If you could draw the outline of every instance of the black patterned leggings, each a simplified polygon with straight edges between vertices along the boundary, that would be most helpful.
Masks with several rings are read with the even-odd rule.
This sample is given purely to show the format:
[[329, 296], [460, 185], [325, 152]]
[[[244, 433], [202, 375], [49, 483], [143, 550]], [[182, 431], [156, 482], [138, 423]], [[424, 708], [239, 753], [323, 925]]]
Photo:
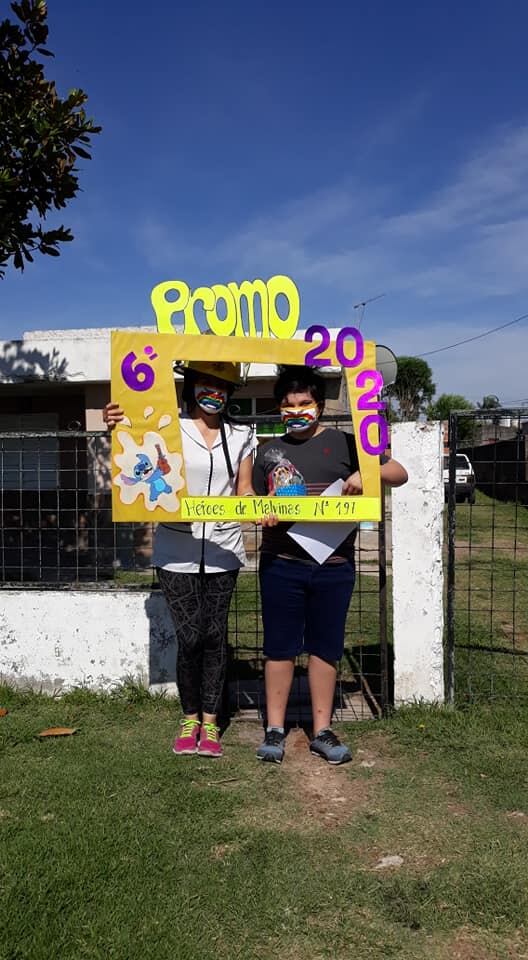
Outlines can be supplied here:
[[226, 673], [227, 655], [227, 625], [230, 602], [239, 570], [208, 574], [179, 573], [157, 568], [158, 579], [171, 613], [175, 628], [178, 647], [177, 652], [177, 684], [183, 710], [186, 715], [198, 713], [217, 714], [221, 702]]

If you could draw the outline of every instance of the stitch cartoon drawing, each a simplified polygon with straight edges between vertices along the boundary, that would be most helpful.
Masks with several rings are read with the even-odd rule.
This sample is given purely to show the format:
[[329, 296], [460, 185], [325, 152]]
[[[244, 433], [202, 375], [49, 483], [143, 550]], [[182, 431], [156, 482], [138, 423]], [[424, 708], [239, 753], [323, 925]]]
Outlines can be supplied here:
[[[175, 513], [180, 509], [180, 500], [177, 493], [186, 487], [181, 452], [171, 451], [161, 435], [156, 431], [146, 431], [138, 442], [128, 431], [118, 430], [116, 437], [116, 451], [114, 461], [118, 470], [112, 482], [119, 490], [118, 496], [121, 503], [127, 505], [141, 500], [149, 512], [164, 511], [168, 514]], [[159, 421], [159, 425], [166, 425], [171, 419], [169, 415], [163, 415]], [[121, 447], [122, 452], [118, 452], [117, 444]]]
[[149, 498], [150, 502], [156, 502], [161, 493], [171, 494], [173, 488], [165, 481], [164, 477], [170, 472], [171, 468], [166, 458], [163, 454], [160, 445], [155, 444], [158, 455], [157, 463], [155, 469], [151, 460], [146, 454], [138, 453], [136, 455], [138, 462], [134, 467], [134, 477], [129, 477], [121, 472], [121, 477], [125, 485], [134, 485], [141, 482], [144, 482], [149, 485]]

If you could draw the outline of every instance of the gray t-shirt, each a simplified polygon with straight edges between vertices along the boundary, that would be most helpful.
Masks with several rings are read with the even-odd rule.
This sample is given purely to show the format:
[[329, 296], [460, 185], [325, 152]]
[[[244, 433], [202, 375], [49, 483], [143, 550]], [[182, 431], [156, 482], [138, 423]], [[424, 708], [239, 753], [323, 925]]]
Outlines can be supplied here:
[[[355, 440], [353, 435], [331, 428], [326, 428], [320, 433], [306, 440], [299, 440], [292, 434], [270, 440], [259, 448], [253, 469], [253, 488], [258, 495], [288, 496], [319, 495], [332, 483], [339, 479], [345, 479], [359, 469]], [[310, 556], [286, 533], [292, 524], [287, 522], [280, 522], [277, 526], [263, 529], [262, 542], [262, 552], [314, 562]], [[357, 530], [354, 530], [340, 545], [327, 561], [353, 558], [354, 542]]]

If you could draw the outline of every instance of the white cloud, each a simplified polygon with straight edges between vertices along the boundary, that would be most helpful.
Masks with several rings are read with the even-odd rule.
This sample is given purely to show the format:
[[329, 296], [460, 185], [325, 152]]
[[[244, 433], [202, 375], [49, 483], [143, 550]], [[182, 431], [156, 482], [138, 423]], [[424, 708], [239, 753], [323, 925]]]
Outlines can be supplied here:
[[485, 145], [472, 157], [462, 164], [452, 182], [445, 185], [431, 197], [425, 206], [389, 219], [384, 226], [386, 233], [399, 237], [411, 237], [422, 238], [431, 232], [436, 233], [485, 223], [492, 218], [504, 218], [528, 208], [528, 199], [525, 194], [526, 176], [528, 168], [528, 127], [524, 126], [517, 129], [507, 131], [503, 130], [495, 134], [495, 140]]
[[181, 271], [193, 264], [203, 255], [203, 251], [180, 234], [177, 224], [162, 222], [153, 217], [141, 219], [134, 231], [134, 236], [136, 247], [149, 267], [157, 269], [168, 268]]
[[[221, 266], [235, 276], [265, 275], [274, 272], [288, 272], [298, 280], [326, 287], [334, 286], [358, 299], [380, 287], [389, 292], [404, 293], [411, 299], [447, 297], [452, 304], [528, 291], [527, 257], [528, 243], [528, 194], [525, 189], [528, 171], [528, 126], [512, 132], [500, 131], [492, 142], [462, 164], [454, 177], [423, 204], [386, 217], [384, 213], [390, 197], [390, 184], [375, 187], [352, 178], [340, 184], [324, 188], [255, 219], [199, 252], [178, 240], [175, 252]], [[150, 249], [168, 248], [169, 240], [162, 232], [157, 245], [155, 234], [148, 239]]]
[[[526, 358], [528, 354], [528, 319], [515, 326], [491, 335], [484, 339], [424, 358], [433, 369], [433, 379], [437, 386], [437, 393], [459, 393], [473, 402], [480, 401], [485, 394], [496, 394], [503, 404], [528, 399], [528, 381], [526, 375]], [[468, 324], [438, 323], [419, 329], [415, 326], [401, 326], [380, 339], [389, 344], [397, 354], [419, 355], [427, 351], [477, 335], [482, 329]]]
[[[395, 187], [399, 187], [397, 171], [393, 182], [371, 184], [368, 169], [361, 180], [357, 175], [275, 208], [210, 242], [190, 245], [166, 226], [144, 224], [140, 241], [151, 264], [170, 253], [171, 264], [204, 264], [221, 279], [240, 279], [283, 273], [293, 276], [301, 290], [305, 320], [331, 316], [331, 324], [351, 322], [353, 303], [380, 292], [387, 293], [378, 310], [369, 312], [369, 332], [404, 353], [417, 353], [482, 332], [528, 310], [528, 126], [495, 130], [435, 191], [418, 204], [413, 197], [394, 215]], [[524, 357], [528, 356], [528, 334], [524, 326], [462, 348], [431, 358], [440, 391], [460, 392], [473, 400], [492, 392], [506, 400], [522, 398], [527, 393]], [[390, 318], [384, 331], [380, 322], [384, 316]]]

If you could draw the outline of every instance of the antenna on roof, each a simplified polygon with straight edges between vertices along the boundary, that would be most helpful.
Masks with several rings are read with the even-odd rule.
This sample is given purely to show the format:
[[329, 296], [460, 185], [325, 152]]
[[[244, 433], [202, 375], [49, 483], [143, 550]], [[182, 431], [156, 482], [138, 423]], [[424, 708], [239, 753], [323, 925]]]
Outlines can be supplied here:
[[361, 325], [364, 317], [365, 309], [367, 305], [380, 299], [385, 297], [385, 293], [382, 293], [373, 297], [360, 302], [354, 305], [353, 308], [355, 310], [360, 309], [360, 315], [358, 325], [358, 329], [361, 329]]

